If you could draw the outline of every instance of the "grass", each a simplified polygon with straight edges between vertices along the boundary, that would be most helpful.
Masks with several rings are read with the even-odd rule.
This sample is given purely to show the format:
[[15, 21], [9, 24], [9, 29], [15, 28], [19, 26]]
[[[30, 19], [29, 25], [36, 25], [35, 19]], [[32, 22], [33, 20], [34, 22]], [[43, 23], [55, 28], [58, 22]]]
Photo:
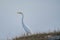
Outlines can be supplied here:
[[17, 37], [12, 40], [47, 40], [48, 39], [48, 35], [55, 36], [56, 35], [60, 35], [60, 32], [53, 31], [55, 32], [43, 33], [39, 33], [28, 36], [18, 37]]

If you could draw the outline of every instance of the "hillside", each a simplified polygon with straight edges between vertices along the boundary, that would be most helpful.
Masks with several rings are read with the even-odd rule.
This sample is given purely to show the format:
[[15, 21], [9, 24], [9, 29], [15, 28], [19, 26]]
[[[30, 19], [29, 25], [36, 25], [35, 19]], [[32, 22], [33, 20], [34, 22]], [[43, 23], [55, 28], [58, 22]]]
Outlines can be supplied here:
[[12, 40], [46, 40], [50, 37], [58, 35], [60, 35], [60, 32], [51, 32], [47, 33], [41, 33], [35, 34], [28, 36], [26, 36], [15, 38]]

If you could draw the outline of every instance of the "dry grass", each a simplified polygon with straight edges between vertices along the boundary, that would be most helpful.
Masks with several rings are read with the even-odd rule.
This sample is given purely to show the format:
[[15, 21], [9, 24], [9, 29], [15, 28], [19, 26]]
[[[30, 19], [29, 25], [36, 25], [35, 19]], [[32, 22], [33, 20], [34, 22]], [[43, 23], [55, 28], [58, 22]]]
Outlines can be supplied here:
[[18, 37], [17, 39], [17, 37], [12, 40], [47, 40], [48, 39], [48, 35], [53, 35], [51, 36], [60, 35], [60, 32], [50, 32], [48, 33], [41, 33], [35, 34], [28, 36]]

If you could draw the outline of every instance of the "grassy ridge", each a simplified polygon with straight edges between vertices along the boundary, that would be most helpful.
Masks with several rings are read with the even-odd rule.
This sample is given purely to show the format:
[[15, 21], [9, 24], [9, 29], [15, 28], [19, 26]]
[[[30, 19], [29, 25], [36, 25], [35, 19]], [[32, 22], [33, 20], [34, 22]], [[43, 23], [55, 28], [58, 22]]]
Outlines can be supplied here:
[[28, 36], [26, 36], [15, 38], [12, 40], [47, 40], [48, 36], [49, 35], [53, 36], [58, 35], [60, 35], [60, 32], [51, 32], [47, 33], [41, 33], [35, 34]]

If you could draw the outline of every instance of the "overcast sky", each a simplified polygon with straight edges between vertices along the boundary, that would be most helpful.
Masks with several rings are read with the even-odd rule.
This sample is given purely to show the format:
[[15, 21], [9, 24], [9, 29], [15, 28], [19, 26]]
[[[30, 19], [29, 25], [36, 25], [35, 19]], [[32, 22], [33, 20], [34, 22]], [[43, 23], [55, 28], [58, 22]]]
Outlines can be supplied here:
[[25, 33], [25, 32], [22, 26], [21, 22], [21, 18], [22, 16], [17, 14], [17, 11], [20, 11], [24, 13], [24, 22], [27, 26], [28, 24], [28, 28], [29, 26], [33, 32], [33, 33], [42, 32], [48, 32], [50, 29], [50, 31], [54, 31], [55, 28], [56, 30], [60, 29], [60, 0], [0, 0], [0, 39], [6, 39], [8, 36], [8, 38], [12, 38], [18, 36], [19, 36]]

